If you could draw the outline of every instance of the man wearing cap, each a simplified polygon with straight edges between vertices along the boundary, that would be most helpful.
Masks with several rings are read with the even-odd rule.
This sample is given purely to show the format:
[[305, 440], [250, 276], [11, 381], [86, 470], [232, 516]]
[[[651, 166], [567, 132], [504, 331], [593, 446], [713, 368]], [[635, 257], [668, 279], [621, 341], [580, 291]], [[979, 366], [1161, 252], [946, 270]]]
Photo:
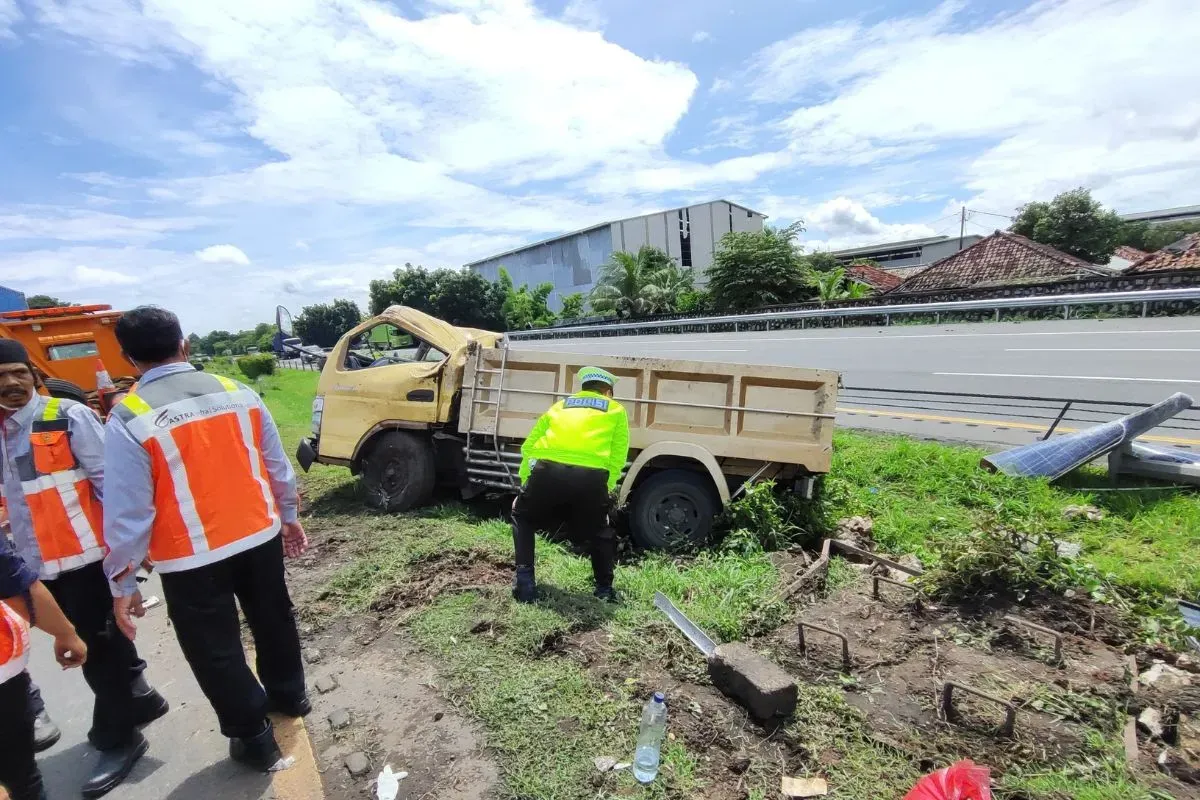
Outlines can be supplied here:
[[95, 697], [89, 740], [101, 753], [82, 789], [84, 797], [101, 797], [121, 783], [149, 746], [138, 728], [167, 713], [168, 704], [143, 678], [145, 666], [131, 641], [118, 630], [113, 618], [111, 595], [102, 562], [107, 552], [103, 536], [101, 503], [104, 485], [104, 430], [97, 415], [86, 404], [37, 394], [37, 380], [25, 348], [13, 339], [0, 339], [0, 492], [4, 498], [18, 555], [41, 579], [78, 632], [90, 653], [82, 672]]
[[554, 530], [565, 523], [574, 542], [590, 547], [596, 596], [612, 603], [619, 599], [613, 587], [615, 543], [608, 521], [611, 493], [615, 490], [628, 457], [629, 429], [626, 410], [612, 398], [616, 377], [597, 367], [586, 367], [579, 372], [581, 391], [555, 404], [541, 416], [523, 445], [519, 477], [523, 487], [512, 508], [517, 571], [512, 595], [520, 602], [531, 603], [536, 599], [535, 562], [535, 530]]

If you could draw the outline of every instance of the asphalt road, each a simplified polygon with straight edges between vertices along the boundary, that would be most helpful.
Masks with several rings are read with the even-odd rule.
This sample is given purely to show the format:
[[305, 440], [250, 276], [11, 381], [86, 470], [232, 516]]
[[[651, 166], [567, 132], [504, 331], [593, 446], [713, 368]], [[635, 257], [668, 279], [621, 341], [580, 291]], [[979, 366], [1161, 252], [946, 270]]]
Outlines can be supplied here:
[[[1200, 317], [1056, 321], [820, 329], [738, 333], [639, 336], [520, 341], [519, 347], [612, 355], [651, 355], [685, 359], [823, 368], [841, 371], [845, 387], [898, 389], [916, 392], [952, 392], [1153, 403], [1179, 390], [1200, 399]], [[1038, 437], [1056, 414], [1049, 405], [1012, 401], [991, 405], [982, 400], [938, 399], [933, 395], [890, 397], [883, 393], [844, 392], [839, 405], [839, 424], [926, 436], [1002, 445], [1028, 442]], [[1175, 446], [1200, 448], [1200, 420], [1177, 429], [1155, 431]], [[1091, 414], [1072, 411], [1064, 424], [1067, 430], [1118, 416], [1122, 409], [1111, 407]]]

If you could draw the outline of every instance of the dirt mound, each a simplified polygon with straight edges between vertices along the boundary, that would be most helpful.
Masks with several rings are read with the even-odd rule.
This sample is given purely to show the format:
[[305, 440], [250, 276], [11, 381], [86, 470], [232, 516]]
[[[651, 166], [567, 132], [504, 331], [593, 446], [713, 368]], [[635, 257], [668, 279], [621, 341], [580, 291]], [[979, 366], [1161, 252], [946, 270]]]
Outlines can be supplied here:
[[512, 564], [500, 562], [484, 552], [473, 551], [439, 554], [412, 565], [408, 579], [385, 591], [371, 604], [371, 610], [378, 612], [387, 612], [421, 607], [427, 605], [438, 596], [447, 592], [478, 590], [509, 583], [512, 578]]

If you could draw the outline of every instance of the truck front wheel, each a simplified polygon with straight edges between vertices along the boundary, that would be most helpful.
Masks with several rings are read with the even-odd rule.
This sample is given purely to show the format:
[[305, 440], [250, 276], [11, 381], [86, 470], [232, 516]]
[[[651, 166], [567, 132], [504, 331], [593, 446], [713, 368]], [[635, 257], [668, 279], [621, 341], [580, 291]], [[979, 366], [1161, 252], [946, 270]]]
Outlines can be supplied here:
[[679, 468], [656, 473], [645, 480], [635, 491], [630, 508], [631, 535], [638, 544], [649, 549], [673, 550], [702, 545], [708, 540], [720, 503], [709, 477]]
[[390, 431], [380, 435], [361, 460], [362, 479], [368, 505], [383, 511], [401, 512], [427, 502], [431, 495], [435, 481], [435, 464], [432, 448], [428, 440], [406, 431]]

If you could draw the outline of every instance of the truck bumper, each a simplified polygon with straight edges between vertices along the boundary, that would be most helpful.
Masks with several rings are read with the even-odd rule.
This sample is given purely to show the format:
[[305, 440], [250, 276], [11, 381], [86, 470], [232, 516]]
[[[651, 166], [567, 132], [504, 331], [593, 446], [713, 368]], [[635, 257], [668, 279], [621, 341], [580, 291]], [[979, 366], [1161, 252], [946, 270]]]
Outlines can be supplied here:
[[305, 438], [301, 440], [296, 453], [297, 460], [302, 469], [307, 473], [310, 469], [311, 465], [318, 459], [317, 440]]

